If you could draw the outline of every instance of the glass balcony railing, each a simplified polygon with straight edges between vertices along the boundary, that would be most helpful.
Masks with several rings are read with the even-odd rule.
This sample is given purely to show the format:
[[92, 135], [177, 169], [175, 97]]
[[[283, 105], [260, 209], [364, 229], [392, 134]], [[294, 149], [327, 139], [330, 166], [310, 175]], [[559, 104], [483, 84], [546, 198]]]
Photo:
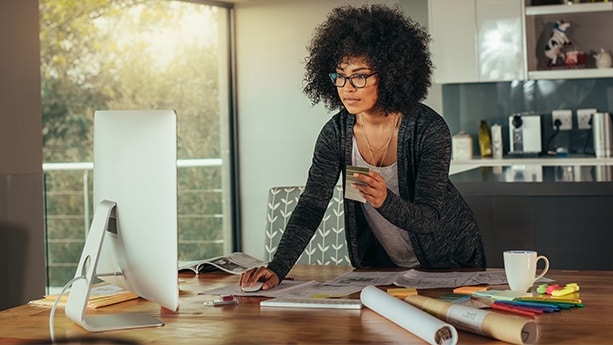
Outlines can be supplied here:
[[[74, 163], [43, 163], [46, 236], [48, 289], [60, 287], [73, 278], [89, 228], [93, 215], [93, 162], [78, 162]], [[222, 181], [222, 159], [190, 159], [177, 161], [178, 187], [178, 202], [179, 260], [193, 260], [222, 255], [227, 244], [233, 241], [228, 237], [230, 232], [224, 229], [225, 219], [230, 216], [224, 213], [223, 201], [228, 191], [224, 191]]]

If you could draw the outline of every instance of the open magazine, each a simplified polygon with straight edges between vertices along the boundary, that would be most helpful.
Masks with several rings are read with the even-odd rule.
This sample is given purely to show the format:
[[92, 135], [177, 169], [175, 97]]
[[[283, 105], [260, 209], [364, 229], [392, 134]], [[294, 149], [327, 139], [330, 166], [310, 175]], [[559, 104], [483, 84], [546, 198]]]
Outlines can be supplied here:
[[243, 252], [235, 252], [228, 255], [208, 259], [192, 261], [179, 261], [178, 268], [179, 272], [184, 271], [191, 271], [197, 274], [202, 272], [206, 272], [220, 270], [233, 274], [240, 274], [252, 268], [260, 267], [265, 265], [265, 263]]

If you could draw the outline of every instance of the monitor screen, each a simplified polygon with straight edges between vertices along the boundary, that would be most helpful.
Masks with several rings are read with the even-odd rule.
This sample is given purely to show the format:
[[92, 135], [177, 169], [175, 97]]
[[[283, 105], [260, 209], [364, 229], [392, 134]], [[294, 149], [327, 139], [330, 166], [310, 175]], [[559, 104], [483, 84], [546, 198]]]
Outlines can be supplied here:
[[160, 321], [149, 315], [136, 313], [86, 317], [87, 301], [92, 286], [99, 278], [133, 292], [144, 298], [172, 311], [178, 310], [177, 247], [177, 208], [176, 115], [173, 110], [131, 111], [96, 111], [94, 118], [94, 204], [96, 209], [71, 290], [66, 308], [67, 317], [91, 332], [163, 325]]

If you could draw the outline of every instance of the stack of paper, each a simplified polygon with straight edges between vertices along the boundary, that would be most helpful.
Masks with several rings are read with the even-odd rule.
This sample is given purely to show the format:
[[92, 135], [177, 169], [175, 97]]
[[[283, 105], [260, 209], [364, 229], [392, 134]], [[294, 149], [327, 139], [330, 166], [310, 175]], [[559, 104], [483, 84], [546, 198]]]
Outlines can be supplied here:
[[[93, 309], [102, 307], [122, 302], [139, 298], [139, 296], [131, 292], [110, 284], [104, 283], [92, 288], [90, 297], [87, 306]], [[59, 295], [46, 295], [44, 298], [30, 301], [29, 304], [35, 306], [52, 307]], [[68, 299], [68, 295], [63, 295], [58, 303], [58, 306], [64, 307]]]

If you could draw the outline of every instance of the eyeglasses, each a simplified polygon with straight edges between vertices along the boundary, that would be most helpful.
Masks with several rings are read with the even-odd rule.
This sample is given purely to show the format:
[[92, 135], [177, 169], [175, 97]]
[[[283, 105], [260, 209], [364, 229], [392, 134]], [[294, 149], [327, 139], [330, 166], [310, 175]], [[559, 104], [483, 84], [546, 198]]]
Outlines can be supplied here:
[[336, 73], [330, 73], [329, 76], [332, 82], [336, 87], [340, 88], [346, 85], [347, 80], [349, 80], [350, 84], [357, 89], [363, 88], [366, 86], [368, 78], [378, 73], [374, 72], [370, 74], [354, 74], [350, 76], [346, 76], [342, 74]]

